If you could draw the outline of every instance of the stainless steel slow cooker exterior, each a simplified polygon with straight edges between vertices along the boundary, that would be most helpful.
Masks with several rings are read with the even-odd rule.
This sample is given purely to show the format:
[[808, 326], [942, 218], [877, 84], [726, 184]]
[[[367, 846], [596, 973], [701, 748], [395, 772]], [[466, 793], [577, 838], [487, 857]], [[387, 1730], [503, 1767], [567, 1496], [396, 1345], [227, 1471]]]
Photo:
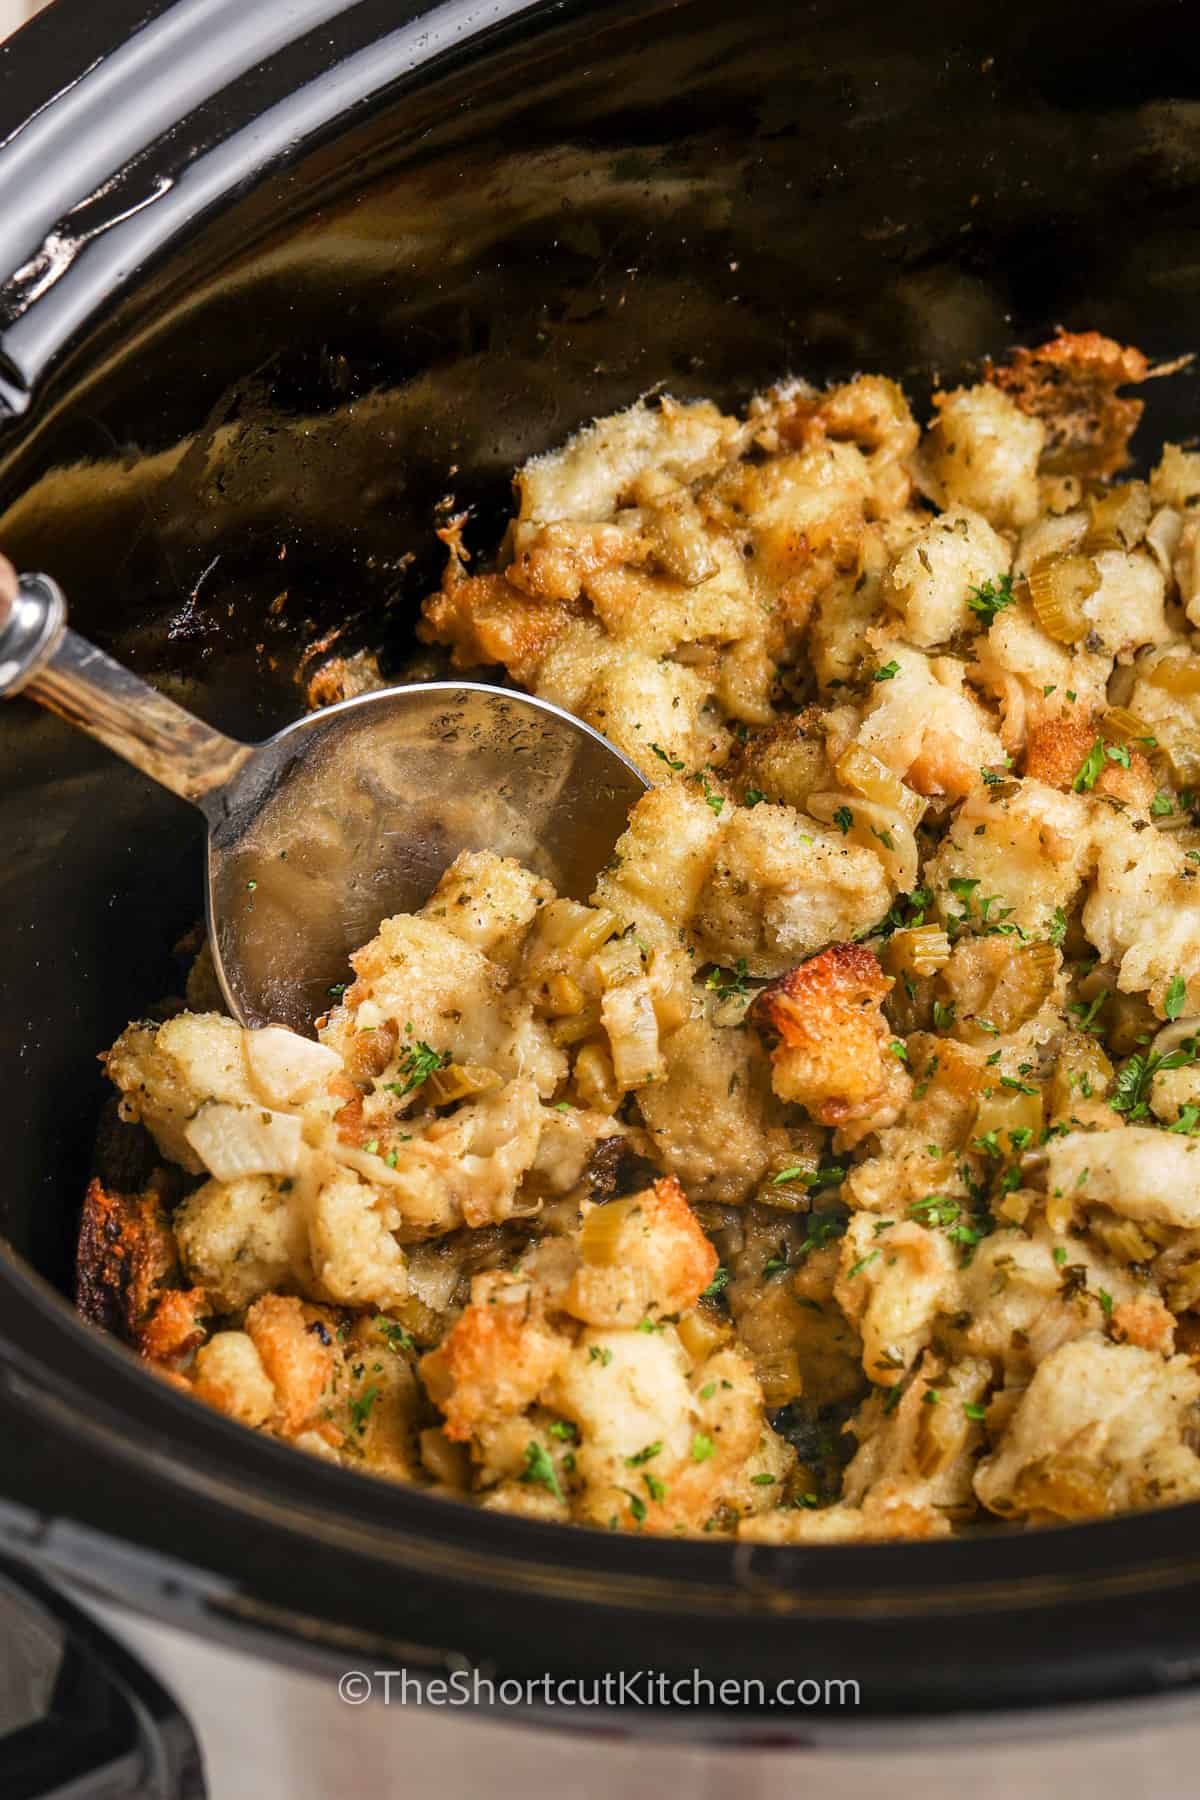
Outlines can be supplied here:
[[[920, 393], [1012, 342], [1090, 325], [1167, 356], [1190, 348], [1200, 319], [1200, 70], [1185, 6], [1100, 3], [1081, 21], [1025, 4], [718, 4], [716, 0], [451, 0], [423, 11], [386, 0], [60, 0], [0, 54], [0, 546], [66, 585], [81, 627], [225, 728], [261, 734], [300, 708], [296, 675], [332, 638], [400, 656], [436, 562], [430, 520], [447, 489], [472, 510], [479, 543], [496, 534], [513, 464], [653, 386], [731, 401], [785, 370], [823, 377], [881, 367]], [[350, 1668], [576, 1677], [634, 1668], [763, 1681], [762, 1702], [520, 1711], [521, 1720], [573, 1729], [566, 1749], [545, 1750], [581, 1779], [595, 1749], [680, 1734], [714, 1792], [845, 1758], [845, 1784], [940, 1745], [929, 1779], [957, 1767], [955, 1741], [1030, 1746], [1020, 1791], [1055, 1768], [1064, 1739], [1112, 1769], [1116, 1742], [1186, 1747], [1200, 1656], [1200, 1564], [1194, 1508], [1052, 1532], [930, 1544], [787, 1549], [608, 1537], [479, 1513], [303, 1460], [172, 1393], [70, 1311], [70, 1247], [101, 1095], [94, 1051], [173, 980], [172, 946], [195, 920], [200, 852], [190, 818], [51, 719], [16, 701], [0, 717], [0, 920], [5, 1167], [0, 1186], [0, 1553], [85, 1596], [145, 1648], [143, 1615], [185, 1631], [331, 1678]], [[353, 1706], [397, 1753], [437, 1727], [456, 1754], [499, 1725]], [[1191, 434], [1197, 388], [1188, 374], [1152, 393], [1142, 438]], [[859, 1684], [853, 1715], [836, 1699], [781, 1709], [766, 1698], [783, 1675]], [[307, 1688], [297, 1733], [326, 1715]], [[503, 1793], [510, 1750], [491, 1761]]]

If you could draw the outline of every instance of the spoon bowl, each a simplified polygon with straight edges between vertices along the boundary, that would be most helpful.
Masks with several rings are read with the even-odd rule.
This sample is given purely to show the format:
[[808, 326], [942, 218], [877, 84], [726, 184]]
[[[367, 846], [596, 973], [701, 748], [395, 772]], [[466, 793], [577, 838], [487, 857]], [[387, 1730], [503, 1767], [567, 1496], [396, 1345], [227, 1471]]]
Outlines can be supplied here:
[[46, 575], [15, 576], [0, 558], [0, 698], [21, 692], [56, 712], [201, 809], [208, 823], [206, 915], [215, 970], [231, 1014], [246, 1026], [281, 1024], [307, 1034], [351, 975], [348, 959], [391, 914], [419, 909], [459, 852], [490, 850], [526, 863], [569, 898], [586, 900], [647, 783], [635, 766], [592, 728], [554, 705], [523, 693], [472, 682], [432, 682], [368, 692], [301, 718], [260, 745], [246, 745], [213, 730], [68, 629], [63, 594]]

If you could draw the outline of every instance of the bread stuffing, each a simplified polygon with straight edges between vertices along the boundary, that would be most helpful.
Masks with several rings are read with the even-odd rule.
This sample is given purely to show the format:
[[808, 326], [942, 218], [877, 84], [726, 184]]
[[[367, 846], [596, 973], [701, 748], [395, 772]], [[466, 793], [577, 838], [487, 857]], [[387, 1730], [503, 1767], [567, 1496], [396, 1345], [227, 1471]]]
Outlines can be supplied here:
[[533, 1519], [624, 1532], [816, 1544], [1037, 1527], [1200, 1497], [1200, 639], [1200, 453], [1167, 444], [1142, 480], [1127, 473], [1146, 359], [1093, 333], [1058, 338], [935, 398], [923, 429], [894, 381], [866, 375], [822, 392], [795, 380], [753, 398], [741, 415], [663, 397], [594, 423], [516, 473], [514, 514], [495, 556], [475, 564], [459, 518], [445, 524], [446, 570], [418, 628], [425, 644], [477, 679], [513, 683], [578, 714], [631, 758], [650, 782], [587, 905], [488, 850], [460, 854], [418, 912], [385, 919], [305, 1038], [278, 1026], [246, 1031], [218, 1009], [211, 979], [129, 1026], [103, 1058], [119, 1113], [84, 1203], [77, 1272], [80, 1310], [130, 1343], [167, 1382], [234, 1421], [342, 1466]]

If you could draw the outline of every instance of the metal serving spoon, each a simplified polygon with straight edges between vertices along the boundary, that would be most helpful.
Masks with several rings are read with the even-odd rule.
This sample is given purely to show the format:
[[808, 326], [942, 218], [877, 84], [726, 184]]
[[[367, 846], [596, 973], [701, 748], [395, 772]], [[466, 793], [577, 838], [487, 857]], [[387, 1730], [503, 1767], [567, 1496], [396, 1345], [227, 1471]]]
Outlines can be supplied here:
[[281, 1023], [307, 1034], [347, 974], [347, 956], [373, 936], [383, 917], [420, 907], [459, 851], [491, 849], [531, 865], [567, 897], [586, 899], [647, 782], [623, 755], [582, 721], [532, 696], [470, 682], [437, 682], [368, 692], [300, 719], [260, 745], [247, 745], [210, 728], [67, 628], [64, 594], [48, 576], [15, 574], [0, 558], [0, 698], [23, 693], [77, 726], [203, 812], [208, 824], [206, 912], [216, 972], [231, 1012], [245, 1025]]

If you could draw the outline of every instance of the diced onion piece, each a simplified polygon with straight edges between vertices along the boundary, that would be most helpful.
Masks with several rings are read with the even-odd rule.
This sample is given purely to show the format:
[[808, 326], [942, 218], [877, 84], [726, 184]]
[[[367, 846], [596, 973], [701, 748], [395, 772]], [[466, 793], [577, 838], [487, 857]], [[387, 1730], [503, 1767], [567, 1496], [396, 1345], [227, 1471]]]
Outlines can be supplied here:
[[581, 920], [565, 946], [571, 955], [585, 957], [591, 954], [608, 940], [619, 929], [619, 923], [615, 915], [606, 908], [586, 908], [587, 916]]
[[606, 991], [601, 1006], [601, 1015], [608, 1038], [616, 1079], [623, 1089], [636, 1087], [661, 1075], [664, 1069], [657, 1019], [647, 981], [643, 978]]
[[466, 1491], [470, 1485], [471, 1467], [467, 1447], [462, 1444], [451, 1444], [442, 1427], [428, 1427], [419, 1433], [420, 1456], [423, 1467], [438, 1483], [458, 1491]]
[[1025, 944], [1013, 951], [1003, 964], [987, 1008], [986, 1017], [1003, 1033], [1011, 1032], [1036, 1014], [1053, 989], [1059, 965], [1058, 953], [1047, 941]]
[[1049, 1086], [1049, 1097], [1052, 1114], [1057, 1117], [1069, 1115], [1082, 1099], [1106, 1096], [1114, 1076], [1113, 1065], [1098, 1040], [1088, 1035], [1076, 1034], [1069, 1037], [1057, 1060]]
[[1043, 1127], [1043, 1101], [1041, 1091], [1029, 1095], [1019, 1089], [1002, 1087], [997, 1079], [990, 1093], [981, 1093], [972, 1136], [983, 1137], [994, 1131], [1001, 1134], [1001, 1149], [1007, 1153], [1009, 1146], [1004, 1136], [1014, 1131], [1030, 1130], [1034, 1143]]
[[1110, 1254], [1123, 1264], [1137, 1264], [1151, 1261], [1158, 1253], [1158, 1247], [1145, 1233], [1135, 1221], [1116, 1217], [1106, 1219], [1092, 1214], [1089, 1218], [1089, 1230], [1103, 1245]]
[[835, 770], [838, 780], [855, 793], [896, 813], [914, 827], [919, 823], [926, 806], [925, 799], [906, 786], [890, 768], [871, 753], [856, 745], [851, 745], [836, 762]]
[[560, 897], [539, 911], [526, 955], [527, 970], [535, 974], [544, 967], [556, 972], [561, 968], [564, 957], [584, 960], [595, 953], [619, 927], [615, 915], [606, 908], [594, 908]]
[[1045, 1203], [1045, 1213], [1047, 1224], [1053, 1232], [1060, 1235], [1065, 1234], [1075, 1221], [1075, 1195], [1059, 1191], [1049, 1194]]
[[887, 943], [882, 960], [889, 974], [896, 976], [906, 973], [915, 978], [931, 976], [944, 967], [950, 959], [951, 947], [949, 937], [940, 927], [930, 924], [897, 931]]
[[755, 1371], [762, 1389], [764, 1400], [769, 1407], [783, 1406], [799, 1396], [803, 1390], [803, 1379], [798, 1355], [795, 1350], [786, 1349], [765, 1353], [755, 1358]]
[[1179, 698], [1187, 698], [1200, 694], [1200, 661], [1187, 652], [1163, 658], [1145, 672], [1143, 677], [1150, 685]]
[[258, 1030], [247, 1030], [244, 1035], [244, 1049], [250, 1076], [262, 1097], [273, 1107], [300, 1105], [323, 1091], [330, 1077], [342, 1068], [342, 1058], [336, 1050], [301, 1036], [283, 1026], [269, 1026]]
[[[856, 792], [837, 791], [811, 794], [806, 806], [811, 816], [824, 823], [834, 823], [838, 813], [849, 809], [853, 820], [845, 832], [845, 841], [870, 850], [879, 858], [888, 876], [899, 890], [907, 892], [916, 885], [919, 863], [919, 854], [912, 826], [895, 803], [885, 804], [863, 798]], [[918, 795], [911, 798], [925, 805]]]
[[638, 1205], [637, 1196], [633, 1196], [592, 1207], [584, 1217], [579, 1238], [580, 1255], [585, 1265], [608, 1267], [616, 1265], [621, 1257], [620, 1243], [623, 1230]]
[[421, 1345], [434, 1345], [443, 1334], [445, 1326], [444, 1312], [448, 1306], [460, 1271], [452, 1265], [446, 1270], [444, 1283], [436, 1283], [429, 1274], [429, 1264], [415, 1264], [410, 1270], [410, 1283], [414, 1291], [401, 1301], [390, 1303], [387, 1316], [395, 1321]]
[[678, 1335], [688, 1356], [695, 1362], [701, 1362], [727, 1342], [732, 1336], [731, 1325], [716, 1313], [703, 1307], [696, 1307], [682, 1315], [677, 1326]]
[[578, 983], [569, 975], [559, 972], [552, 976], [547, 983], [545, 1009], [549, 1016], [574, 1016], [582, 1012], [586, 1004], [586, 998]]
[[972, 1424], [961, 1405], [921, 1405], [918, 1414], [914, 1436], [914, 1460], [917, 1471], [922, 1478], [931, 1479], [948, 1468], [964, 1448]]
[[1188, 1039], [1200, 1036], [1200, 1018], [1193, 1012], [1177, 1018], [1158, 1029], [1149, 1047], [1150, 1056], [1163, 1057], [1172, 1053], [1186, 1043]]
[[611, 1056], [601, 1044], [593, 1042], [583, 1045], [576, 1058], [573, 1071], [575, 1086], [585, 1105], [591, 1109], [611, 1116], [620, 1104], [624, 1091], [617, 1082]]
[[1183, 522], [1180, 514], [1174, 508], [1163, 506], [1155, 513], [1146, 532], [1146, 544], [1168, 582], [1172, 580], [1174, 558], [1179, 546]]
[[592, 958], [592, 966], [598, 976], [602, 989], [612, 989], [641, 978], [643, 971], [643, 962], [640, 948], [632, 935], [622, 935], [603, 946]]
[[1200, 784], [1200, 738], [1193, 734], [1182, 733], [1160, 743], [1173, 784], [1179, 789], [1192, 789]]
[[297, 1116], [258, 1107], [214, 1102], [203, 1107], [183, 1130], [185, 1139], [212, 1176], [225, 1183], [252, 1174], [296, 1175], [302, 1147], [302, 1122]]
[[1034, 612], [1041, 628], [1056, 642], [1071, 644], [1085, 638], [1090, 627], [1082, 604], [1099, 586], [1099, 573], [1091, 557], [1073, 554], [1039, 561], [1028, 573], [1026, 579]]
[[1023, 1225], [1030, 1212], [1033, 1204], [1033, 1197], [1028, 1193], [1014, 1191], [1009, 1193], [993, 1208], [999, 1216], [1016, 1225]]
[[1142, 541], [1149, 525], [1152, 511], [1149, 490], [1145, 483], [1136, 481], [1120, 485], [1092, 499], [1089, 503], [1091, 518], [1084, 549], [1092, 552], [1108, 550], [1129, 551]]
[[1193, 1259], [1180, 1267], [1167, 1289], [1166, 1298], [1169, 1309], [1176, 1314], [1195, 1309], [1200, 1299], [1200, 1259]]
[[429, 1075], [427, 1091], [435, 1105], [444, 1105], [499, 1086], [503, 1080], [497, 1072], [481, 1065], [452, 1062]]
[[580, 1013], [556, 1019], [550, 1024], [550, 1034], [555, 1044], [561, 1048], [581, 1042], [594, 1035], [601, 1028], [601, 1016], [599, 1003], [588, 1003]]

